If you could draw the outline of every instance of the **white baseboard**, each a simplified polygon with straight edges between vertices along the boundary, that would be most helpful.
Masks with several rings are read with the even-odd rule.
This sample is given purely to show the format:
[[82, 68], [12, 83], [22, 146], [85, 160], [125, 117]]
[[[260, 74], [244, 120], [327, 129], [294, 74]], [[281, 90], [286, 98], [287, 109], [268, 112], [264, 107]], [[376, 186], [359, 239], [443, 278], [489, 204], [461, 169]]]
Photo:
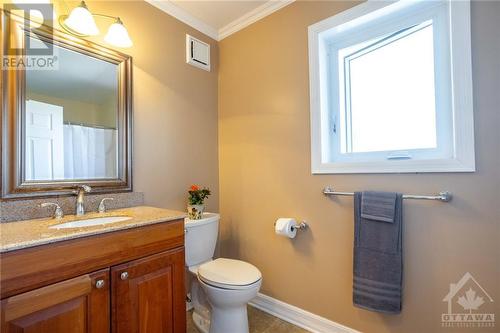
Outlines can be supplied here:
[[278, 300], [260, 293], [249, 303], [252, 306], [279, 318], [292, 324], [314, 333], [362, 333], [358, 331], [327, 319]]

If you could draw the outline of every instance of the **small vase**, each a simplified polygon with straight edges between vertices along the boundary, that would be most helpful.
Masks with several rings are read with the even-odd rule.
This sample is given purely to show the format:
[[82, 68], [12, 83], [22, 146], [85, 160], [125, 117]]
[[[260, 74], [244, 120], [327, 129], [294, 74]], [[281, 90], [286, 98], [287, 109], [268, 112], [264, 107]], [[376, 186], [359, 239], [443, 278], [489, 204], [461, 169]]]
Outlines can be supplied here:
[[189, 205], [187, 206], [188, 214], [188, 218], [194, 220], [202, 219], [204, 209], [204, 205], [202, 204], [198, 204], [200, 205]]

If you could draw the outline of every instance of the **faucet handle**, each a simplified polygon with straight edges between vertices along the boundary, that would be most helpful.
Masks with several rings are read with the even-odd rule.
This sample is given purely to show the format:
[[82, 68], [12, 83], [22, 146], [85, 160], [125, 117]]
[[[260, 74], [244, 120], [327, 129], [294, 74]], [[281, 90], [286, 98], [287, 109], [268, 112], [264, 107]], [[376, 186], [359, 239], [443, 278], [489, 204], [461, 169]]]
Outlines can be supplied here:
[[41, 203], [39, 206], [42, 208], [51, 206], [55, 206], [56, 208], [54, 214], [54, 218], [56, 219], [60, 219], [64, 217], [64, 215], [63, 211], [59, 205], [55, 203], [48, 202], [46, 203]]
[[90, 186], [86, 185], [79, 185], [78, 188], [81, 189], [82, 189], [87, 193], [91, 192], [92, 188]]
[[98, 212], [101, 213], [105, 213], [106, 211], [105, 201], [109, 200], [113, 200], [115, 199], [111, 198], [106, 197], [108, 198], [103, 198], [100, 202], [98, 209]]
[[78, 195], [79, 195], [81, 191], [88, 193], [91, 192], [92, 188], [90, 186], [81, 184], [83, 185], [77, 185], [72, 192], [73, 194]]

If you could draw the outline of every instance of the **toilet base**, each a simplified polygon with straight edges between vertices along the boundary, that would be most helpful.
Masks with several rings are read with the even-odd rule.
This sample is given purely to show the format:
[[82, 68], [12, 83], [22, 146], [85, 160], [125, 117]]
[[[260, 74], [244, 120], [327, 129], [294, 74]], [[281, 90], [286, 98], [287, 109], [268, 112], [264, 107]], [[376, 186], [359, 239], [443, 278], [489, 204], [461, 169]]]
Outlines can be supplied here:
[[247, 311], [246, 303], [244, 306], [229, 308], [219, 309], [212, 306], [211, 315], [211, 322], [209, 333], [220, 333], [224, 332], [239, 333], [249, 333]]
[[206, 296], [198, 281], [195, 276], [191, 281], [190, 291], [188, 294], [188, 298], [189, 302], [187, 302], [186, 311], [193, 310], [192, 317], [195, 326], [199, 332], [204, 333], [209, 333], [210, 321], [210, 306], [206, 298]]
[[210, 320], [207, 319], [195, 312], [193, 312], [192, 317], [194, 324], [198, 330], [202, 333], [209, 333], [210, 325]]
[[187, 312], [193, 309], [194, 305], [193, 307], [193, 302], [192, 302], [190, 293], [189, 292], [186, 298], [186, 312]]
[[205, 293], [210, 304], [210, 326], [209, 333], [249, 333], [247, 311], [247, 303], [256, 296], [260, 288], [262, 280], [259, 280], [251, 285], [246, 286], [244, 289], [226, 289], [213, 286], [204, 282], [198, 276], [198, 281]]

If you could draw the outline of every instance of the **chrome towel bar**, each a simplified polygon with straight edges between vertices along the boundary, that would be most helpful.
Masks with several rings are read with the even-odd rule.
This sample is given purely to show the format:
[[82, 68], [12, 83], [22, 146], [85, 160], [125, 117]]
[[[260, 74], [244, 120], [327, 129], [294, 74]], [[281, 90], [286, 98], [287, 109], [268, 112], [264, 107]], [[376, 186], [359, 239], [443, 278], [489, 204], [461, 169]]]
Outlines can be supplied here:
[[[415, 195], [405, 194], [403, 195], [403, 199], [413, 199], [432, 200], [436, 200], [444, 202], [448, 202], [452, 200], [452, 195], [450, 192], [446, 191], [442, 191], [437, 195]], [[347, 196], [354, 196], [354, 192], [346, 192], [336, 191], [331, 187], [327, 187], [323, 189], [323, 194], [328, 196], [332, 195]]]

